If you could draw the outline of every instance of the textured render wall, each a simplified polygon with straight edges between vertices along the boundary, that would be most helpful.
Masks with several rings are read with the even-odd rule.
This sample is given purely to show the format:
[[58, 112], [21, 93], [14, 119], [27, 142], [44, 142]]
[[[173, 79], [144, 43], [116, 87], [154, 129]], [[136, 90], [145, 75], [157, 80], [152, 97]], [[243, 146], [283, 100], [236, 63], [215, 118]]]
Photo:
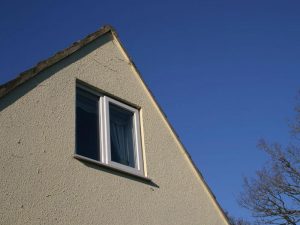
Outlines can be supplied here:
[[[90, 224], [185, 224], [216, 225], [227, 224], [185, 155], [179, 143], [170, 129], [142, 83], [120, 50], [115, 41], [109, 41], [110, 36], [106, 35], [49, 69], [11, 93], [0, 101], [0, 164], [1, 168], [0, 173], [1, 178], [0, 187], [0, 224]], [[90, 164], [82, 162], [73, 158], [75, 143], [75, 90], [76, 78], [102, 90], [141, 107], [142, 135], [147, 173], [157, 186]]]

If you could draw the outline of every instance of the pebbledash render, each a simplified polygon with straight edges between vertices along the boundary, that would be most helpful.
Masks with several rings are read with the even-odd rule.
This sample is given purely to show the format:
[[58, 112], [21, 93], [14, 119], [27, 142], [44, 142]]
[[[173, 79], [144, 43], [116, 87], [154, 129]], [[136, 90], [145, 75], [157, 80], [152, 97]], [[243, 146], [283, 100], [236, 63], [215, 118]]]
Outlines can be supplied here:
[[170, 124], [140, 75], [137, 69], [122, 46], [114, 29], [108, 25], [23, 73], [15, 79], [0, 87], [0, 191], [0, 223], [5, 225], [14, 224], [49, 224], [74, 225], [78, 224], [147, 225], [177, 225], [218, 225], [229, 224], [225, 215]]

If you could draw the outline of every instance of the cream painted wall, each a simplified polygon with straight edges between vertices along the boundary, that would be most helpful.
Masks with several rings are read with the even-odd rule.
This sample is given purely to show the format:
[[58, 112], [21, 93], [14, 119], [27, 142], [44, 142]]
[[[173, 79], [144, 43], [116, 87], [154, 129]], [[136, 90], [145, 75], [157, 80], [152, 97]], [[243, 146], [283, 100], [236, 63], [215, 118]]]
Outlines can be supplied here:
[[[0, 101], [0, 169], [0, 224], [73, 224], [113, 224], [117, 225], [142, 224], [222, 225], [227, 223], [211, 196], [190, 162], [184, 151], [142, 82], [119, 47], [118, 42], [112, 39], [112, 35], [108, 34], [88, 45], [69, 57], [51, 67], [12, 92]], [[142, 137], [147, 176], [152, 179], [154, 184], [150, 184], [141, 180], [90, 164], [78, 160], [73, 157], [75, 144], [75, 91], [76, 79], [81, 80], [97, 88], [141, 107]]]

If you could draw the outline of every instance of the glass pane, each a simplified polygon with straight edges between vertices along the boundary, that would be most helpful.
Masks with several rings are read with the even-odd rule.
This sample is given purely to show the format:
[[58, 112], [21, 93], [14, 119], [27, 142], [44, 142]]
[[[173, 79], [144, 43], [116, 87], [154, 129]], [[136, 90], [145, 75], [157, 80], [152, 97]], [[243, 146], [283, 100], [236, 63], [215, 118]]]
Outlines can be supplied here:
[[135, 168], [136, 156], [134, 149], [135, 149], [133, 137], [134, 137], [133, 120], [133, 112], [124, 109], [111, 103], [109, 104], [110, 122], [110, 128], [111, 150], [111, 160], [124, 165], [129, 166]]
[[100, 161], [99, 152], [99, 137], [98, 128], [99, 124], [98, 115], [98, 97], [92, 94], [81, 89], [77, 88], [76, 101], [76, 153], [83, 156], [96, 160]]

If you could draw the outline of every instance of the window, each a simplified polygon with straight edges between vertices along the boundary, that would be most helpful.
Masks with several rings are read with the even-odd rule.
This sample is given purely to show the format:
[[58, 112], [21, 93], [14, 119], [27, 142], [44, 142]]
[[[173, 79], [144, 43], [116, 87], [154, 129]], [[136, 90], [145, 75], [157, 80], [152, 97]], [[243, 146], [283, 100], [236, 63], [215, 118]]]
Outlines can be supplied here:
[[144, 176], [143, 167], [143, 163], [140, 136], [139, 114], [138, 110], [128, 105], [89, 89], [79, 84], [76, 89], [76, 148], [75, 153], [76, 157], [95, 162], [99, 164], [107, 166], [133, 174]]

